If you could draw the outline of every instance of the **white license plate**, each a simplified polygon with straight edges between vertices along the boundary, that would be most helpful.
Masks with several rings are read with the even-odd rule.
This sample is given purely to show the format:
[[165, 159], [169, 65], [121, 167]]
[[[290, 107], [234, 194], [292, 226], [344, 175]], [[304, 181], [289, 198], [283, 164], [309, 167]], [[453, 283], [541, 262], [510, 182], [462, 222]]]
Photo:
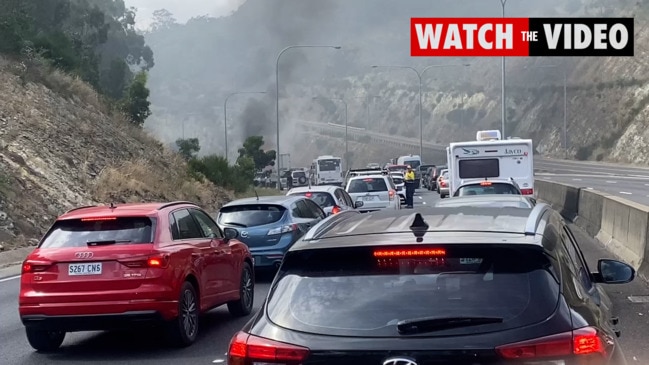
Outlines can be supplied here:
[[102, 275], [102, 263], [81, 263], [79, 264], [69, 264], [68, 269], [68, 275], [72, 276], [91, 275]]
[[363, 199], [363, 201], [373, 201], [375, 197], [373, 196], [364, 196]]

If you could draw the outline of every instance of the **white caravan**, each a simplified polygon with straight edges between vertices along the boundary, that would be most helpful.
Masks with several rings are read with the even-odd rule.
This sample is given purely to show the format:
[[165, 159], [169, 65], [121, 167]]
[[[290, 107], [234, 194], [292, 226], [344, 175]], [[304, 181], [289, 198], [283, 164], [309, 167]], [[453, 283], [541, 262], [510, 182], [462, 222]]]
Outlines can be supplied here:
[[450, 196], [453, 196], [459, 186], [468, 182], [489, 179], [509, 180], [513, 179], [518, 185], [524, 195], [534, 195], [533, 141], [528, 139], [504, 140], [493, 139], [484, 141], [472, 141], [451, 143], [449, 147], [450, 157], [449, 155]]
[[320, 156], [313, 161], [310, 175], [312, 185], [331, 185], [342, 186], [344, 181], [344, 175], [342, 171], [342, 158], [329, 155], [324, 156]]

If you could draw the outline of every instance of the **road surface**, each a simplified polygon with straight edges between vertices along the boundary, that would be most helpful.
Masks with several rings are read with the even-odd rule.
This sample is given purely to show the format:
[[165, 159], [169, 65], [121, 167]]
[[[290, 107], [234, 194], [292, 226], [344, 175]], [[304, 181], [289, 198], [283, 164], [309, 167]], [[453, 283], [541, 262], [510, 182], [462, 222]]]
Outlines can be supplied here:
[[[2, 363], [14, 365], [69, 364], [76, 364], [163, 365], [216, 364], [224, 362], [229, 341], [234, 333], [242, 327], [249, 318], [233, 319], [224, 308], [218, 308], [207, 315], [202, 324], [200, 337], [194, 345], [185, 349], [166, 348], [162, 340], [152, 333], [77, 333], [68, 335], [59, 353], [53, 354], [40, 354], [33, 351], [26, 341], [23, 328], [17, 313], [17, 300], [19, 281], [12, 277], [0, 279], [0, 311], [2, 318], [0, 325], [0, 354], [2, 354]], [[616, 312], [620, 319], [622, 335], [620, 340], [630, 364], [649, 364], [649, 347], [644, 343], [649, 334], [649, 299], [649, 288], [638, 279], [634, 282], [626, 285], [611, 286], [609, 292], [616, 305]], [[580, 231], [576, 232], [591, 267], [596, 267], [596, 258], [611, 256], [604, 249]], [[269, 288], [269, 278], [263, 278], [256, 284], [255, 301], [255, 309], [259, 308]], [[415, 197], [415, 207], [430, 205], [438, 198], [437, 194], [420, 189]], [[635, 296], [633, 300], [641, 302], [635, 303], [629, 300], [629, 296]]]
[[592, 162], [535, 159], [536, 176], [541, 179], [564, 183], [584, 188], [597, 190], [649, 206], [649, 168]]

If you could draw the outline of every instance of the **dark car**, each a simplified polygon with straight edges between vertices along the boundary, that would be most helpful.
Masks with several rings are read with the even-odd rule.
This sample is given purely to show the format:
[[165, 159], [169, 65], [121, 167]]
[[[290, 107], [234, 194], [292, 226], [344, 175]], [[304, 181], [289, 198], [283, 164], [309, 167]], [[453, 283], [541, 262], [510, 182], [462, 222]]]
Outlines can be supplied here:
[[624, 365], [625, 361], [617, 339], [616, 319], [610, 314], [611, 301], [600, 284], [628, 283], [635, 277], [635, 270], [625, 263], [607, 259], [598, 260], [598, 272], [591, 272], [570, 229], [558, 213], [545, 204], [537, 204], [533, 209], [483, 207], [429, 208], [416, 211], [396, 210], [342, 216], [295, 244], [288, 252], [276, 276], [262, 308], [231, 340], [228, 356], [230, 364], [277, 363], [289, 364], [480, 365], [512, 364], [565, 365], [590, 364]]
[[246, 198], [233, 201], [223, 206], [218, 213], [217, 222], [221, 227], [234, 228], [237, 233], [236, 238], [246, 244], [253, 256], [255, 269], [274, 268], [278, 267], [288, 248], [307, 232], [314, 225], [326, 217], [325, 212], [317, 204], [307, 197], [299, 196], [264, 196], [257, 198]]

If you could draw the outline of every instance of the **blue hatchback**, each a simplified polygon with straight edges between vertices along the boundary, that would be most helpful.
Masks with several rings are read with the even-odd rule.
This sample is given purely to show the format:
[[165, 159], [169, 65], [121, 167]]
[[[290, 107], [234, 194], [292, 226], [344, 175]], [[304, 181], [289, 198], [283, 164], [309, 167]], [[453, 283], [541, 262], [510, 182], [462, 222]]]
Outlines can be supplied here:
[[257, 198], [246, 198], [233, 201], [223, 206], [218, 213], [217, 222], [221, 228], [233, 228], [238, 232], [237, 239], [247, 244], [254, 258], [254, 264], [256, 269], [271, 268], [278, 268], [287, 250], [312, 227], [327, 216], [324, 212], [314, 201], [302, 196], [264, 196]]

